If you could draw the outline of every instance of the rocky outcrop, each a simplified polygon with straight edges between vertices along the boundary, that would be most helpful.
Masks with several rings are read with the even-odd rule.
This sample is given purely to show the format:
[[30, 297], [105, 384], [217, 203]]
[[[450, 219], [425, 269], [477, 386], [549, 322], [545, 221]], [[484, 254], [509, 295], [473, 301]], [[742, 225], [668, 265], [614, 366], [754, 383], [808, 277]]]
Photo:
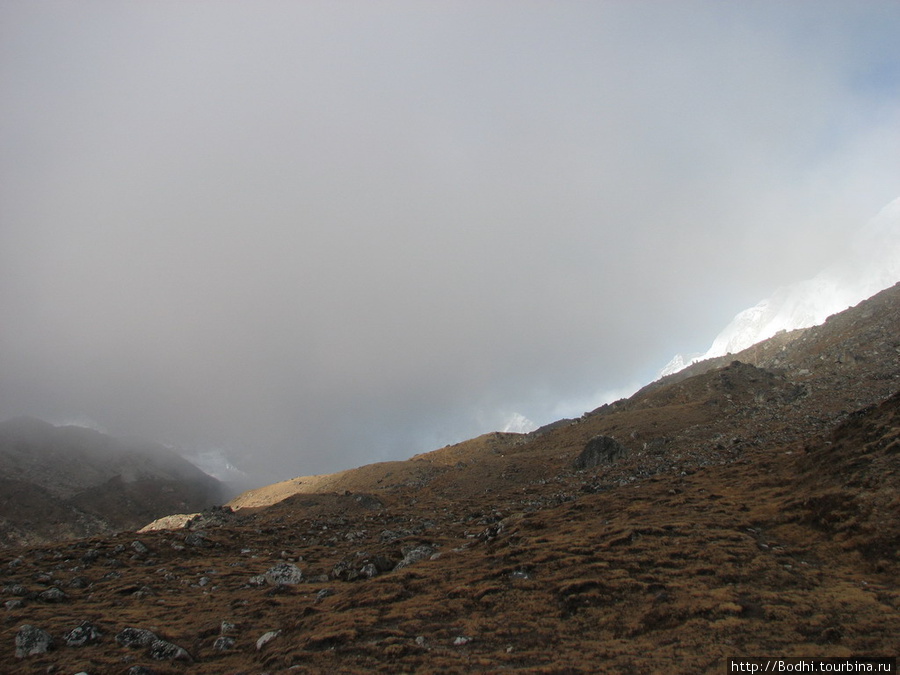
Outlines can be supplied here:
[[612, 437], [603, 435], [599, 435], [590, 439], [573, 463], [573, 468], [577, 470], [589, 469], [610, 463], [627, 456], [628, 452], [625, 447]]

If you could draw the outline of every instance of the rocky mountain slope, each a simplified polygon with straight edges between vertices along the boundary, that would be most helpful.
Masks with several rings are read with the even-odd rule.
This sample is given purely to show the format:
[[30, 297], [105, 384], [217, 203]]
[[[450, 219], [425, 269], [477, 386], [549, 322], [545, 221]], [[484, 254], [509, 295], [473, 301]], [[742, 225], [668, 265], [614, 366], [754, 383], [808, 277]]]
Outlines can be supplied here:
[[725, 359], [696, 365], [650, 385], [630, 398], [528, 434], [491, 434], [399, 462], [380, 463], [328, 476], [300, 478], [243, 495], [226, 508], [204, 511], [181, 529], [160, 529], [8, 551], [0, 561], [5, 617], [0, 636], [10, 672], [165, 673], [341, 672], [722, 673], [729, 657], [775, 655], [815, 657], [897, 655], [900, 643], [900, 292], [898, 285], [816, 327], [781, 335]]
[[206, 508], [221, 498], [219, 483], [167, 448], [150, 443], [115, 439], [93, 430], [74, 426], [57, 427], [33, 418], [17, 418], [0, 424], [0, 547], [67, 539], [136, 528], [157, 517], [176, 511]]

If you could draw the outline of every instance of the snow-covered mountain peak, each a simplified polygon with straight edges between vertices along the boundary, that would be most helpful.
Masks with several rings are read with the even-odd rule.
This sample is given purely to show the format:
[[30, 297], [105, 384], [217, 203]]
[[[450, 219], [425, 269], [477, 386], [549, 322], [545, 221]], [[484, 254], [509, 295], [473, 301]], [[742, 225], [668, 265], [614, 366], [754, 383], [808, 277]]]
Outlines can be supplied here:
[[661, 372], [661, 376], [677, 372], [694, 362], [740, 351], [783, 330], [792, 330], [820, 324], [831, 315], [852, 306], [897, 282], [900, 278], [900, 197], [887, 205], [861, 229], [849, 246], [847, 256], [811, 278], [777, 289], [772, 296], [739, 313], [715, 339], [706, 353], [687, 356], [677, 354]]

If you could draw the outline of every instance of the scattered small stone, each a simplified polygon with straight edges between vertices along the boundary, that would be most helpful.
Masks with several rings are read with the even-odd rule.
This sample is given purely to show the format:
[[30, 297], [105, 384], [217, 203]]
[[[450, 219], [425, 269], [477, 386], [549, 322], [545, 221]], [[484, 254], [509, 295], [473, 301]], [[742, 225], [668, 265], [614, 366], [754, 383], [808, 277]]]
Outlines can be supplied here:
[[367, 578], [373, 578], [379, 574], [379, 571], [377, 567], [374, 563], [366, 563], [359, 571], [360, 576]]
[[459, 636], [453, 639], [452, 645], [457, 646], [463, 646], [468, 644], [472, 642], [473, 638], [466, 636]]
[[149, 630], [131, 627], [127, 627], [115, 636], [115, 641], [119, 644], [126, 647], [148, 647], [153, 643], [159, 639], [156, 634]]
[[158, 675], [158, 671], [148, 667], [144, 666], [133, 666], [127, 671], [127, 675]]
[[281, 634], [281, 630], [267, 632], [258, 639], [256, 643], [256, 647], [257, 651], [261, 650], [264, 646], [273, 640]]
[[15, 636], [16, 658], [24, 658], [28, 656], [44, 654], [52, 647], [52, 637], [45, 631], [29, 624], [23, 624]]
[[132, 597], [137, 599], [141, 599], [145, 597], [155, 595], [155, 593], [151, 587], [147, 586], [143, 586], [137, 590], [132, 593]]
[[150, 549], [144, 544], [140, 540], [136, 540], [132, 542], [131, 547], [137, 554], [142, 555], [149, 553]]
[[334, 565], [331, 572], [331, 577], [334, 579], [339, 579], [345, 581], [355, 581], [359, 576], [358, 571], [352, 568], [352, 566], [346, 561], [340, 561]]
[[53, 587], [40, 593], [38, 597], [42, 601], [50, 603], [59, 603], [64, 602], [69, 598], [63, 591], [56, 587]]
[[85, 578], [80, 576], [76, 576], [71, 579], [67, 585], [71, 588], [80, 589], [85, 588], [89, 586], [89, 582]]
[[80, 647], [98, 642], [100, 637], [102, 637], [102, 633], [97, 626], [87, 621], [83, 621], [81, 624], [67, 633], [63, 638], [67, 646], [72, 647]]
[[20, 609], [24, 607], [25, 603], [22, 599], [16, 598], [5, 602], [4, 605], [7, 611], [11, 611], [16, 609]]
[[397, 532], [390, 530], [385, 530], [380, 533], [380, 539], [381, 543], [389, 543], [398, 539], [402, 537], [403, 535]]
[[184, 542], [189, 546], [200, 548], [207, 548], [212, 546], [212, 542], [203, 534], [199, 532], [191, 532], [185, 537]]
[[29, 595], [30, 591], [24, 586], [20, 584], [14, 584], [7, 587], [3, 590], [13, 595], [23, 597]]
[[155, 660], [186, 661], [193, 661], [193, 659], [187, 651], [181, 647], [165, 640], [157, 639], [150, 644], [149, 656]]
[[220, 636], [216, 638], [213, 644], [213, 649], [216, 651], [226, 651], [230, 649], [234, 646], [235, 642], [234, 638], [227, 636]]
[[391, 571], [394, 567], [394, 562], [386, 557], [381, 555], [376, 555], [366, 559], [365, 562], [368, 566], [369, 564], [374, 565], [375, 571], [379, 574]]
[[426, 559], [430, 559], [435, 553], [435, 549], [432, 545], [423, 544], [404, 551], [404, 557], [393, 569], [398, 570]]
[[318, 603], [325, 599], [325, 598], [330, 596], [334, 594], [334, 590], [331, 588], [321, 588], [317, 593], [315, 602]]

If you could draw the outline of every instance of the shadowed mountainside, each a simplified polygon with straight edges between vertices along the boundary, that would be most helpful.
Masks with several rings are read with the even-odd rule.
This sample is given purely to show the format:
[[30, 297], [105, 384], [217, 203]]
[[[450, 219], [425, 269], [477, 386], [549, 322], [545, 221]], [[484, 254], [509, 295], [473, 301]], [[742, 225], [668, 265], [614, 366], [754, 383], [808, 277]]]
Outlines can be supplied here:
[[[0, 648], [7, 649], [11, 672], [125, 673], [139, 665], [158, 673], [333, 672], [722, 673], [728, 657], [778, 655], [816, 658], [898, 654], [900, 637], [900, 289], [898, 285], [814, 328], [780, 335], [724, 360], [700, 364], [648, 386], [630, 398], [529, 434], [490, 434], [399, 462], [380, 463], [327, 476], [299, 478], [242, 495], [227, 507], [180, 520], [187, 526], [7, 551], [0, 567], [6, 610]], [[49, 651], [15, 658], [15, 640], [27, 623], [54, 639]]]
[[21, 545], [133, 529], [153, 519], [172, 512], [206, 508], [221, 498], [219, 483], [167, 448], [149, 443], [115, 439], [93, 430], [79, 427], [57, 427], [33, 418], [15, 418], [0, 425], [0, 546]]

